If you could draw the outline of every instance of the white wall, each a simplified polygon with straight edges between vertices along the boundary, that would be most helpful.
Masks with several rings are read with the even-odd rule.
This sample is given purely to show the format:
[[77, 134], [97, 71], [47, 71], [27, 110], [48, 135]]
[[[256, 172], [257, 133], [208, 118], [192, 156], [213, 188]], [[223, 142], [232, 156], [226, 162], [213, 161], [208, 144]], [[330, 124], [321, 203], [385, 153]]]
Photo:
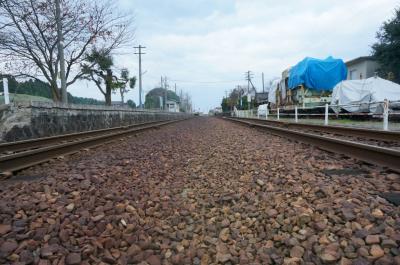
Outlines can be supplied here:
[[376, 74], [375, 73], [379, 67], [379, 65], [377, 62], [370, 60], [365, 60], [367, 61], [362, 61], [358, 63], [354, 64], [350, 66], [347, 66], [348, 70], [347, 80], [356, 80], [360, 79], [360, 74], [363, 80], [367, 78], [372, 77]]

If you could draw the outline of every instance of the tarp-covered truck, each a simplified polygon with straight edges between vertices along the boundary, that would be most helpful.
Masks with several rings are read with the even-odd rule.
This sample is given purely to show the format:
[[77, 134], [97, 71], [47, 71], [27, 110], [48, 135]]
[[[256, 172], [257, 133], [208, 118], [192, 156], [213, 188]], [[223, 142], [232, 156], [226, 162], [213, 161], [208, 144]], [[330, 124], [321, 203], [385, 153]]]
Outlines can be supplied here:
[[321, 105], [322, 102], [331, 102], [331, 93], [335, 85], [347, 78], [347, 69], [343, 60], [330, 57], [323, 60], [309, 57], [307, 57], [301, 61], [290, 69], [287, 91], [286, 92], [288, 100], [287, 105], [297, 105], [310, 106]]

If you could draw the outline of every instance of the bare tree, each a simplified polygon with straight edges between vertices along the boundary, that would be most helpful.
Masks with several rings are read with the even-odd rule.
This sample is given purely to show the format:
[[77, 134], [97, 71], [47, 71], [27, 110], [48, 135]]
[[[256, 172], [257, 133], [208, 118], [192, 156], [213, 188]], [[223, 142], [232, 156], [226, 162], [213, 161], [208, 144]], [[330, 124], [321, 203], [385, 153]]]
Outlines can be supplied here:
[[[0, 58], [8, 73], [17, 76], [29, 77], [47, 82], [51, 86], [54, 101], [61, 101], [60, 90], [57, 84], [59, 69], [59, 59], [57, 45], [56, 8], [53, 0], [0, 0]], [[110, 52], [130, 42], [133, 38], [132, 19], [130, 15], [119, 13], [111, 0], [100, 0], [96, 1], [86, 0], [62, 0], [61, 20], [64, 39], [64, 49], [66, 64], [66, 71], [67, 87], [74, 83], [84, 75], [80, 66], [84, 59], [86, 53], [94, 49], [99, 49]]]
[[186, 112], [191, 112], [192, 110], [192, 102], [191, 97], [189, 93], [182, 93], [182, 91], [181, 90], [180, 97], [180, 107], [181, 111]]

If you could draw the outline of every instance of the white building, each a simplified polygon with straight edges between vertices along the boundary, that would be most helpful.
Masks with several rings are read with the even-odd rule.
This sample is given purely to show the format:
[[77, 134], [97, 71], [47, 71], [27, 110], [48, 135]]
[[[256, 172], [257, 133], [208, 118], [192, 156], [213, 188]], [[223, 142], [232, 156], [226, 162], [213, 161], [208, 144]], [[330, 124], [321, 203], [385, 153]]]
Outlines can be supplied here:
[[166, 107], [167, 111], [172, 112], [179, 112], [180, 110], [179, 106], [179, 102], [178, 102], [174, 100], [167, 100], [166, 103]]
[[371, 56], [362, 56], [346, 62], [346, 64], [348, 71], [347, 76], [347, 80], [353, 80], [366, 79], [374, 76], [376, 71], [378, 70], [379, 66], [378, 62]]

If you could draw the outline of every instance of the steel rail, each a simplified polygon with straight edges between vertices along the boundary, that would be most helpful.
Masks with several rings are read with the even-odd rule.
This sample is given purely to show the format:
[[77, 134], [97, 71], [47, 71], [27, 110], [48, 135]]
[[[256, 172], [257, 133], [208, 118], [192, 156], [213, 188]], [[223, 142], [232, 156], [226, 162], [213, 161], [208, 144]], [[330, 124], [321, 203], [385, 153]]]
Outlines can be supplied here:
[[225, 119], [247, 125], [249, 126], [266, 130], [276, 135], [312, 145], [324, 150], [342, 154], [373, 164], [387, 167], [397, 172], [400, 172], [400, 151], [361, 143], [313, 134], [304, 132], [296, 131], [280, 127], [265, 125], [242, 120], [229, 118], [225, 118]]
[[133, 133], [137, 133], [146, 130], [156, 128], [183, 120], [185, 119], [179, 119], [177, 120], [164, 121], [149, 125], [146, 125], [139, 127], [113, 133], [84, 138], [74, 141], [34, 149], [0, 157], [0, 173], [17, 171], [26, 168], [51, 160], [53, 158], [60, 156], [78, 152], [78, 151], [86, 148], [98, 146], [123, 137]]
[[59, 135], [55, 136], [38, 138], [32, 139], [13, 142], [0, 143], [0, 155], [8, 152], [15, 152], [22, 151], [30, 149], [42, 147], [46, 145], [49, 145], [66, 141], [76, 140], [80, 137], [88, 137], [106, 134], [111, 133], [117, 131], [121, 131], [141, 126], [167, 121], [168, 120], [163, 120], [159, 121], [154, 121], [141, 123], [125, 126], [116, 127], [104, 129], [94, 130], [68, 134]]
[[350, 127], [339, 126], [325, 125], [307, 124], [303, 123], [297, 123], [282, 121], [269, 120], [265, 120], [253, 118], [239, 118], [235, 117], [234, 119], [241, 120], [245, 120], [257, 122], [264, 124], [269, 124], [278, 125], [285, 128], [302, 129], [312, 130], [341, 135], [365, 138], [382, 141], [391, 141], [400, 142], [400, 132], [392, 131], [387, 131], [371, 129], [367, 129]]

